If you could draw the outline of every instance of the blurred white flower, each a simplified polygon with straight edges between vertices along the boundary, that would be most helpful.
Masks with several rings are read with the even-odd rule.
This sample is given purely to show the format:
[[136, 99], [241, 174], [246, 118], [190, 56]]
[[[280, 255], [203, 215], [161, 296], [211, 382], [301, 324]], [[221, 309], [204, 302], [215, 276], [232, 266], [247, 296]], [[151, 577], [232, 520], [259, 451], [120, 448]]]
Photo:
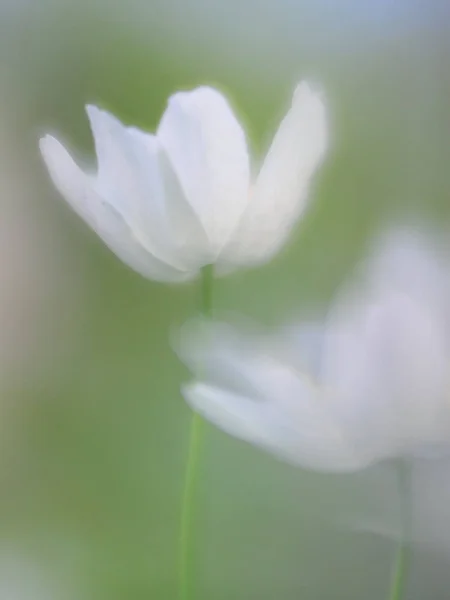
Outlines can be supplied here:
[[326, 150], [327, 136], [325, 109], [320, 96], [302, 82], [295, 91], [291, 108], [281, 123], [255, 181], [251, 184], [249, 158], [245, 134], [224, 96], [212, 88], [200, 87], [192, 91], [177, 93], [171, 97], [155, 136], [131, 127], [126, 127], [113, 116], [93, 106], [87, 106], [87, 112], [95, 141], [98, 165], [97, 174], [87, 174], [79, 168], [62, 144], [49, 134], [40, 140], [40, 148], [55, 186], [76, 211], [123, 261], [146, 277], [162, 281], [182, 281], [195, 277], [203, 266], [216, 263], [218, 272], [226, 272], [241, 266], [262, 263], [270, 259], [285, 241], [292, 226], [305, 207], [309, 183]]
[[324, 324], [302, 324], [288, 327], [274, 335], [243, 331], [223, 323], [193, 322], [184, 329], [178, 343], [178, 352], [198, 378], [183, 388], [184, 397], [195, 410], [227, 432], [265, 449], [288, 461], [308, 468], [330, 471], [352, 471], [391, 457], [435, 455], [450, 448], [450, 384], [449, 380], [450, 348], [448, 315], [449, 309], [446, 273], [437, 254], [427, 246], [425, 240], [404, 230], [385, 239], [365, 269], [365, 277], [343, 293], [330, 312]]

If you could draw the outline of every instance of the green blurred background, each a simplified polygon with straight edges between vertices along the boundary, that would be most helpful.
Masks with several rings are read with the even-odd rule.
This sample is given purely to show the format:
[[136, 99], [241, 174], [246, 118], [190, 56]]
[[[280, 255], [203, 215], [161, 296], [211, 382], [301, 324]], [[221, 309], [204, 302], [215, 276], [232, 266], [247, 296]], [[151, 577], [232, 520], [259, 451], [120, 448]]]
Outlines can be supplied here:
[[[129, 600], [177, 598], [179, 514], [190, 416], [178, 388], [189, 376], [170, 349], [170, 335], [198, 309], [196, 285], [173, 287], [146, 281], [120, 263], [64, 204], [49, 182], [38, 153], [37, 140], [44, 131], [57, 132], [71, 147], [94, 156], [84, 105], [98, 103], [129, 123], [154, 131], [171, 92], [208, 82], [226, 92], [246, 126], [255, 157], [261, 157], [290, 101], [294, 84], [303, 77], [319, 82], [326, 93], [331, 116], [331, 150], [314, 188], [314, 202], [286, 249], [268, 266], [217, 281], [214, 293], [215, 308], [240, 312], [271, 325], [324, 306], [365, 250], [371, 235], [390, 222], [420, 219], [445, 222], [449, 213], [450, 121], [450, 8], [447, 1], [329, 0], [131, 0], [127, 2], [48, 0], [0, 0], [0, 180], [2, 215], [0, 227], [0, 393], [0, 600], [47, 598]], [[393, 536], [397, 515], [395, 488], [388, 469], [375, 469], [356, 476], [325, 476], [294, 469], [207, 426], [198, 502], [196, 541], [197, 600], [385, 599], [395, 547]], [[439, 522], [436, 506], [421, 524], [449, 534], [416, 547], [408, 599], [449, 599], [450, 519]], [[372, 529], [352, 526], [354, 516], [376, 523]]]

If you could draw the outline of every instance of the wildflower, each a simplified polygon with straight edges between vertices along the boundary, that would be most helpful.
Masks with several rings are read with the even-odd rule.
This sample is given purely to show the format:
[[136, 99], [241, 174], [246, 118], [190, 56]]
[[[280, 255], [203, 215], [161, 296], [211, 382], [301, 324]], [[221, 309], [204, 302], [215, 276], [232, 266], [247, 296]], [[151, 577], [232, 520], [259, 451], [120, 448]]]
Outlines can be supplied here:
[[304, 82], [295, 91], [291, 108], [281, 123], [256, 179], [251, 184], [249, 155], [244, 132], [223, 95], [212, 88], [204, 87], [172, 95], [155, 135], [126, 126], [112, 115], [93, 106], [86, 108], [94, 138], [98, 167], [96, 173], [83, 172], [60, 142], [48, 134], [40, 140], [40, 149], [55, 186], [72, 207], [125, 263], [146, 277], [160, 281], [181, 281], [194, 278], [203, 266], [214, 264], [220, 274], [240, 267], [263, 263], [271, 258], [285, 242], [291, 228], [305, 207], [309, 183], [326, 150], [327, 132], [324, 106], [319, 96]]
[[197, 378], [183, 388], [184, 396], [193, 409], [225, 431], [302, 467], [327, 471], [352, 471], [387, 458], [434, 455], [450, 448], [450, 390], [448, 372], [450, 361], [450, 342], [448, 324], [448, 291], [445, 271], [432, 250], [420, 239], [408, 232], [399, 232], [384, 241], [368, 264], [362, 278], [344, 290], [331, 309], [324, 323], [303, 323], [289, 326], [276, 333], [260, 333], [218, 322], [197, 322], [187, 326], [180, 338], [178, 352]]

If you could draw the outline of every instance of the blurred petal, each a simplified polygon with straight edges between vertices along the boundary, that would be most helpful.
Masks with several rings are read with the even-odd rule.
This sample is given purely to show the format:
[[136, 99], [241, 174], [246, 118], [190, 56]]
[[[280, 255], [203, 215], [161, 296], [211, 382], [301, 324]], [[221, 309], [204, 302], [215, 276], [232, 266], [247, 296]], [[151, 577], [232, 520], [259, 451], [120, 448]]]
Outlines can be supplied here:
[[450, 379], [448, 373], [450, 350], [446, 303], [448, 275], [424, 237], [403, 229], [383, 235], [369, 261], [365, 261], [359, 282], [346, 289], [330, 311], [323, 357], [323, 382], [340, 391], [337, 413], [356, 432], [360, 444], [380, 455], [426, 454], [444, 452], [450, 441]]
[[[356, 470], [390, 458], [433, 458], [450, 455], [450, 378], [448, 372], [450, 361], [450, 338], [440, 299], [448, 273], [438, 266], [430, 279], [428, 269], [416, 270], [410, 265], [392, 280], [388, 268], [384, 276], [372, 267], [378, 264], [376, 255], [369, 262], [366, 281], [353, 286], [337, 300], [323, 326], [307, 323], [283, 329], [278, 334], [266, 334], [221, 323], [202, 322], [200, 328], [193, 323], [183, 331], [179, 353], [197, 378], [185, 394], [192, 406], [222, 429], [303, 467], [332, 471]], [[408, 261], [420, 257], [420, 247], [409, 255]], [[436, 285], [436, 289], [422, 291], [421, 285]], [[419, 263], [426, 265], [428, 259], [420, 259]], [[389, 264], [394, 272], [400, 266]]]
[[304, 82], [299, 85], [295, 91], [291, 108], [283, 120], [275, 136], [252, 191], [249, 204], [234, 235], [220, 257], [225, 269], [227, 264], [257, 264], [269, 260], [285, 242], [292, 227], [305, 208], [310, 180], [325, 154], [327, 143], [327, 128], [325, 108], [320, 96]]
[[[366, 273], [370, 278], [370, 286], [376, 290], [385, 290], [389, 288], [412, 297], [430, 310], [442, 316], [447, 324], [450, 314], [447, 308], [450, 302], [449, 285], [449, 279], [445, 274], [447, 258], [440, 248], [438, 232], [431, 229], [426, 233], [422, 230], [402, 226], [389, 231], [378, 239], [374, 247], [371, 259], [364, 267]], [[430, 239], [435, 243], [430, 245]]]
[[306, 372], [311, 374], [312, 378], [316, 381], [322, 380], [323, 374], [323, 354], [326, 337], [326, 331], [324, 325], [317, 322], [306, 322], [302, 323], [292, 323], [282, 328], [280, 334], [280, 338], [290, 351], [290, 354], [296, 357], [296, 363]]
[[380, 456], [391, 456], [414, 453], [450, 440], [450, 404], [446, 401], [449, 385], [447, 371], [449, 352], [439, 321], [410, 297], [385, 290], [383, 296], [360, 301], [360, 307], [341, 320], [337, 320], [331, 325], [324, 356], [324, 380], [340, 391], [339, 401], [334, 408], [344, 423], [355, 432], [355, 439], [371, 453]]
[[94, 189], [95, 182], [93, 178], [85, 174], [77, 165], [62, 144], [51, 136], [46, 136], [40, 140], [40, 149], [54, 185], [72, 207], [96, 232], [114, 253], [132, 268], [147, 277], [161, 281], [183, 281], [190, 275], [163, 262], [146, 250], [138, 241], [116, 208], [105, 202]]
[[204, 383], [194, 383], [182, 387], [182, 394], [186, 400], [195, 411], [227, 433], [245, 441], [263, 446], [268, 443], [267, 426], [264, 413], [260, 404], [247, 398]]
[[342, 431], [331, 421], [317, 395], [313, 394], [307, 383], [298, 380], [300, 395], [293, 398], [290, 408], [278, 400], [268, 401], [260, 399], [252, 399], [206, 383], [196, 382], [182, 388], [183, 396], [193, 409], [225, 432], [275, 455], [285, 461], [305, 468], [328, 472], [344, 472], [357, 470], [368, 464], [362, 455], [358, 455], [345, 438]]
[[[246, 328], [246, 336], [241, 335], [240, 330], [224, 322], [211, 321], [207, 319], [190, 319], [181, 329], [174, 343], [175, 350], [188, 367], [195, 373], [201, 373], [201, 379], [216, 387], [224, 387], [245, 396], [258, 397], [265, 393], [270, 394], [270, 390], [277, 386], [272, 372], [267, 369], [267, 365], [273, 365], [274, 360], [270, 340], [255, 329]], [[255, 345], [259, 351], [255, 354]]]
[[157, 134], [168, 155], [186, 196], [206, 231], [215, 255], [221, 249], [232, 233], [248, 201], [249, 177], [249, 161], [245, 134], [223, 95], [210, 87], [201, 87], [189, 92], [179, 92], [171, 97], [167, 108], [162, 118]]
[[247, 331], [245, 335], [224, 323], [209, 323], [205, 321], [192, 321], [183, 331], [178, 350], [183, 359], [199, 377], [198, 381], [183, 388], [183, 395], [193, 408], [224, 431], [273, 453], [287, 461], [305, 467], [328, 471], [344, 471], [356, 469], [369, 462], [363, 454], [357, 455], [335, 416], [329, 408], [329, 399], [305, 374], [277, 357], [278, 341], [255, 337]]

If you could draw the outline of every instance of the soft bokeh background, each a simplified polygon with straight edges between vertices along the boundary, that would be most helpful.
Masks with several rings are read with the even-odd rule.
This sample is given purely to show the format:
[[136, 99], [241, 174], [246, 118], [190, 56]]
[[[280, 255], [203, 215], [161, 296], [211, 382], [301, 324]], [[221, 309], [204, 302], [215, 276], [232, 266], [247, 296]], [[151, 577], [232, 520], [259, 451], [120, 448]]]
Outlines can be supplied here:
[[[214, 292], [216, 308], [241, 312], [270, 325], [325, 304], [363, 252], [371, 235], [389, 221], [412, 216], [445, 223], [449, 212], [450, 182], [450, 5], [444, 0], [341, 0], [134, 0], [111, 2], [104, 0], [0, 0], [0, 479], [0, 600], [66, 598], [129, 600], [176, 598], [179, 513], [190, 414], [179, 395], [179, 384], [189, 376], [170, 349], [170, 333], [197, 309], [196, 286], [170, 287], [143, 280], [119, 262], [57, 196], [46, 175], [37, 150], [38, 136], [56, 130], [73, 147], [92, 156], [92, 143], [83, 107], [86, 102], [99, 103], [127, 122], [154, 130], [170, 93], [206, 82], [226, 91], [246, 125], [256, 158], [262, 154], [287, 106], [295, 83], [304, 76], [320, 83], [326, 92], [332, 119], [332, 148], [314, 188], [314, 203], [285, 251], [271, 265], [219, 281]], [[291, 468], [208, 427], [198, 502], [196, 574], [198, 600], [378, 599], [386, 597], [398, 514], [394, 477], [388, 466], [355, 476], [323, 476]], [[425, 468], [417, 482], [417, 540], [408, 599], [446, 599], [450, 585], [450, 470], [443, 464]]]

